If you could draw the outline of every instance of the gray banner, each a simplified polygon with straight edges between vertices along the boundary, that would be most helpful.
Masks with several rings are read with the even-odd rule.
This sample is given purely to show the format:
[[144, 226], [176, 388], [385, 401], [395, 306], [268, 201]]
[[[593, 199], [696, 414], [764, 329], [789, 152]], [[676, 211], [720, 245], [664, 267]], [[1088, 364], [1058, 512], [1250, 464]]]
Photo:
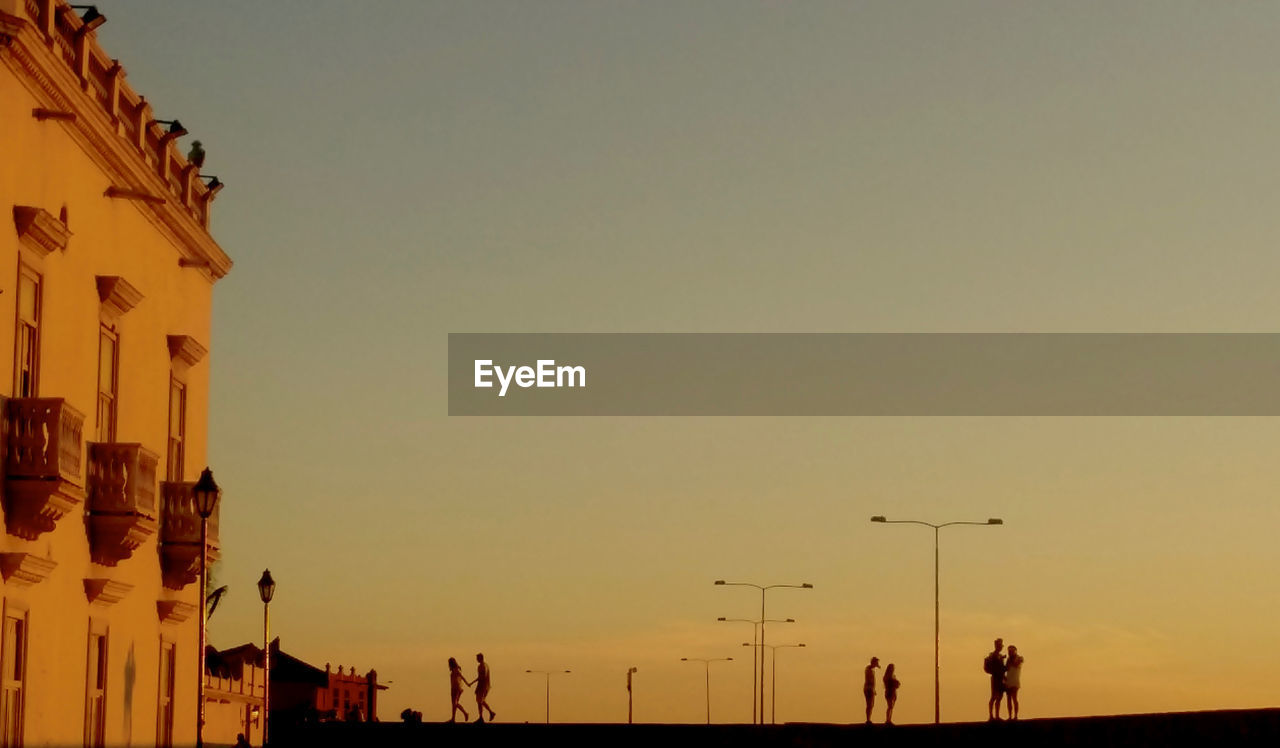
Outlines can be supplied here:
[[454, 416], [607, 415], [654, 415], [823, 416], [884, 415], [923, 416], [1112, 415], [1280, 416], [1280, 334], [483, 334], [449, 334], [449, 413]]

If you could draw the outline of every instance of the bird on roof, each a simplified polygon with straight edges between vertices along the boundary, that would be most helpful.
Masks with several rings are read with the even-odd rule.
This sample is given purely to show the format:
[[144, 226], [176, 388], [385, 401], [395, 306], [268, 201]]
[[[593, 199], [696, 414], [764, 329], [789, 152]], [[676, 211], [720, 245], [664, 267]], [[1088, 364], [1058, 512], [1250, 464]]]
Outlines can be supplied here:
[[206, 154], [200, 141], [198, 140], [192, 142], [191, 148], [188, 154], [187, 158], [189, 162], [199, 168], [203, 166], [205, 160]]

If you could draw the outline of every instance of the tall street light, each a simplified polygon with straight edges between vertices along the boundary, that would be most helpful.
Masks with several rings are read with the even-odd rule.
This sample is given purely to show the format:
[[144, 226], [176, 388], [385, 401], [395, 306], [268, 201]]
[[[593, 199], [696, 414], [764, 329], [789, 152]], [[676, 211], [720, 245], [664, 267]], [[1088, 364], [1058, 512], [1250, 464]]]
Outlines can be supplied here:
[[[769, 589], [782, 588], [812, 589], [813, 585], [809, 583], [795, 584], [788, 584], [758, 585], [753, 583], [735, 582], [727, 582], [723, 579], [713, 582], [718, 586], [746, 586], [760, 590], [761, 594], [760, 634], [759, 643], [762, 647], [765, 643], [765, 623], [767, 619], [765, 613], [765, 594]], [[763, 723], [764, 711], [764, 676], [763, 657], [761, 657], [759, 683], [759, 711], [761, 724]]]
[[[803, 648], [807, 645], [803, 643], [796, 644], [762, 645], [760, 646], [767, 646], [771, 653], [771, 670], [772, 674], [770, 720], [771, 724], [776, 724], [776, 650], [780, 648]], [[752, 644], [744, 642], [742, 646], [753, 646]]]
[[553, 674], [570, 674], [571, 670], [555, 671], [535, 670], [527, 669], [525, 673], [534, 674], [543, 674], [546, 682], [546, 717], [545, 715], [546, 724], [549, 724], [550, 687], [550, 676]]
[[268, 569], [265, 569], [258, 583], [260, 597], [264, 605], [264, 688], [262, 734], [262, 745], [266, 747], [268, 739], [270, 670], [270, 646], [269, 605], [274, 595], [275, 583]]
[[700, 662], [704, 664], [706, 675], [705, 687], [706, 699], [706, 720], [708, 725], [711, 725], [710, 714], [709, 681], [710, 664], [713, 662], [728, 661], [733, 661], [732, 657], [706, 659], [702, 658], [690, 658], [682, 657], [680, 661], [687, 662]]
[[999, 518], [990, 518], [984, 522], [980, 521], [955, 521], [938, 524], [916, 520], [890, 520], [882, 515], [872, 516], [871, 521], [876, 523], [899, 524], [914, 524], [934, 528], [935, 552], [935, 724], [940, 723], [940, 663], [939, 659], [940, 649], [939, 616], [939, 548], [938, 539], [940, 528], [957, 525], [975, 525], [982, 526], [1003, 525], [1003, 520]]
[[628, 694], [628, 724], [632, 724], [633, 710], [633, 705], [632, 694], [633, 688], [632, 686], [633, 676], [638, 670], [638, 668], [633, 666], [627, 670], [626, 687]]
[[200, 611], [199, 626], [199, 648], [197, 666], [198, 690], [196, 741], [197, 748], [203, 748], [203, 733], [205, 708], [204, 689], [205, 653], [207, 633], [207, 607], [205, 598], [207, 591], [208, 520], [215, 511], [220, 495], [220, 490], [213, 478], [211, 470], [206, 466], [193, 488], [193, 497], [195, 508], [200, 517], [199, 567], [200, 571], [199, 602]]
[[[784, 619], [769, 619], [765, 622], [752, 619], [718, 617], [716, 621], [725, 622], [744, 622], [753, 624], [753, 646], [758, 646], [759, 636], [759, 626], [763, 623], [771, 622], [778, 623], [794, 623], [795, 619], [790, 618]], [[756, 691], [757, 687], [756, 678], [757, 670], [760, 666], [757, 657], [757, 651], [753, 648], [753, 669], [750, 675], [752, 687], [751, 697], [753, 724], [757, 724], [757, 714]], [[758, 721], [763, 722], [762, 714]]]

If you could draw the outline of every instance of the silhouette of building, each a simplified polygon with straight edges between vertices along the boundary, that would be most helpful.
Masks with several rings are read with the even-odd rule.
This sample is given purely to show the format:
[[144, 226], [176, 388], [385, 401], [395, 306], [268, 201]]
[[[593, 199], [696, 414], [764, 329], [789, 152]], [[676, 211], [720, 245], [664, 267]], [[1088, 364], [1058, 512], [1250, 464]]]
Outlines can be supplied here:
[[203, 737], [207, 745], [233, 745], [239, 735], [243, 734], [251, 745], [262, 745], [263, 704], [265, 673], [261, 649], [251, 644], [220, 652], [212, 647], [206, 649], [205, 690], [205, 727]]
[[[208, 232], [210, 204], [216, 192], [178, 152], [181, 124], [158, 121], [150, 103], [129, 86], [123, 68], [97, 44], [95, 28], [104, 21], [96, 9], [79, 10], [60, 0], [0, 0], [0, 425], [0, 509], [4, 527], [0, 540], [0, 745], [192, 744], [195, 738], [196, 690], [201, 658], [197, 642], [199, 529], [191, 488], [205, 461], [211, 300], [214, 284], [232, 264]], [[218, 554], [217, 514], [211, 520], [209, 553]]]
[[[358, 676], [353, 665], [349, 670], [341, 665], [335, 673], [328, 662], [323, 670], [282, 651], [278, 636], [271, 644], [270, 699], [270, 722], [272, 729], [316, 722], [335, 721], [377, 721], [377, 694], [388, 687], [378, 684], [376, 669]], [[251, 643], [221, 653], [223, 657], [236, 658], [261, 657], [261, 649]]]

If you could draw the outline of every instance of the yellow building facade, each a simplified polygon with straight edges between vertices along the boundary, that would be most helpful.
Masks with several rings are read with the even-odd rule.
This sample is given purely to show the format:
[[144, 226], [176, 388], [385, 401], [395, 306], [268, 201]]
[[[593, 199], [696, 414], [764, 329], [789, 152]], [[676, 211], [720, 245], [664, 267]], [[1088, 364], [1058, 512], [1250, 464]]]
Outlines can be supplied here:
[[[208, 232], [209, 206], [218, 189], [178, 152], [181, 125], [157, 121], [150, 104], [129, 86], [121, 65], [96, 43], [97, 10], [78, 10], [59, 0], [0, 0], [0, 366], [2, 477], [0, 680], [0, 746], [194, 744], [198, 687], [199, 524], [190, 489], [205, 464], [212, 290], [232, 264]], [[210, 553], [217, 554], [217, 514], [210, 526]], [[243, 696], [243, 685], [220, 687]]]

